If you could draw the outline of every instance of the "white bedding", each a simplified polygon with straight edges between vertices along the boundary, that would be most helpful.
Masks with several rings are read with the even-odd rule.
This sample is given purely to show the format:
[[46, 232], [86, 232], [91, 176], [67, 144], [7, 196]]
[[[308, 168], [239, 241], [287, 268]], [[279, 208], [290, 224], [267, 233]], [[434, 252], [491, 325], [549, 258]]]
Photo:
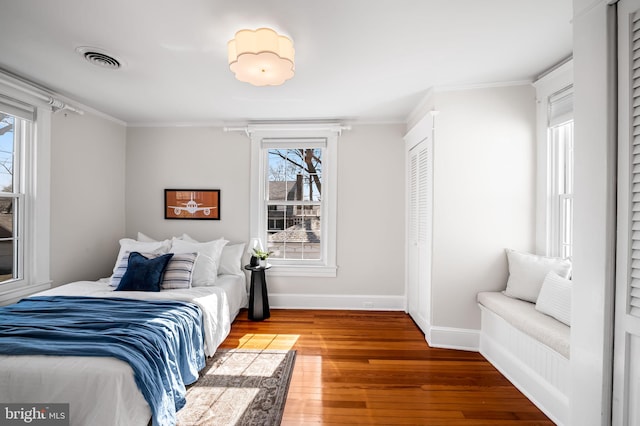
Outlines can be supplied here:
[[[134, 382], [132, 370], [128, 363], [113, 358], [99, 357], [25, 356], [2, 356], [0, 358], [0, 400], [4, 403], [70, 403], [70, 424], [79, 426], [146, 425], [151, 416], [151, 410]], [[39, 293], [37, 295], [70, 295], [96, 297], [121, 297], [139, 299], [164, 299], [190, 301], [200, 306], [203, 312], [205, 339], [205, 353], [210, 357], [230, 332], [231, 323], [240, 309], [247, 304], [245, 275], [224, 275], [218, 277], [214, 286], [185, 289], [164, 290], [160, 292], [113, 292], [114, 288], [105, 283], [84, 281], [72, 283]]]

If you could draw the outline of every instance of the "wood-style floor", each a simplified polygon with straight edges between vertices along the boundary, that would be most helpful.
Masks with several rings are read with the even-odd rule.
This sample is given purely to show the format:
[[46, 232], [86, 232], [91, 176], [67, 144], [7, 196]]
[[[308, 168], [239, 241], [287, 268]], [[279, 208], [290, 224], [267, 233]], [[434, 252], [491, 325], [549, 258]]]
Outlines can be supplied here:
[[423, 335], [407, 314], [396, 312], [294, 310], [271, 310], [271, 318], [263, 322], [250, 322], [244, 309], [233, 324], [231, 333], [221, 347], [296, 349], [297, 355], [284, 413], [282, 424], [295, 426], [312, 424], [333, 425], [363, 424], [452, 426], [461, 425], [488, 426], [511, 425], [554, 425], [551, 421], [478, 353], [463, 351], [429, 348]]

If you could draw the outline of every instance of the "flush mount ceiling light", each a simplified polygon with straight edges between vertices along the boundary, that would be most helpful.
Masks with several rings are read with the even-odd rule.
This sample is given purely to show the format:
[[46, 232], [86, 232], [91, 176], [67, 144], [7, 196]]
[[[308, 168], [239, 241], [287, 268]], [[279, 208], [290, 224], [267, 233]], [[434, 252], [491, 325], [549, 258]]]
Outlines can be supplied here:
[[257, 86], [278, 86], [294, 76], [294, 51], [292, 39], [278, 34], [274, 30], [267, 28], [260, 28], [256, 30], [241, 30], [236, 33], [234, 38], [228, 42], [228, 59], [230, 68], [238, 80]]

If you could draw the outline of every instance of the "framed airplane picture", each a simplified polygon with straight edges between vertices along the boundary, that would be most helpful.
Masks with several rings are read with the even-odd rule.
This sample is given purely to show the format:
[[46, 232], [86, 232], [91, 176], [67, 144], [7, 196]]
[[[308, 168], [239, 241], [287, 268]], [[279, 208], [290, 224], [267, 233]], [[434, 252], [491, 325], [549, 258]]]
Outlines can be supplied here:
[[164, 203], [165, 219], [191, 219], [214, 220], [220, 220], [220, 190], [204, 190], [200, 189], [196, 190], [186, 189], [165, 189]]

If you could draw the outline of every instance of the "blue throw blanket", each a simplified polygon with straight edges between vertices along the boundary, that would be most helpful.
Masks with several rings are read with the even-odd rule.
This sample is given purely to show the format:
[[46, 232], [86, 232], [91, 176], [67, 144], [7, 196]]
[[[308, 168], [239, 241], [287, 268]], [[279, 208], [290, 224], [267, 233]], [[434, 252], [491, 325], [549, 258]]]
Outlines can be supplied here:
[[16, 304], [0, 308], [0, 353], [8, 355], [53, 355], [113, 357], [128, 362], [133, 369], [135, 381], [151, 408], [154, 426], [176, 424], [176, 412], [185, 405], [186, 385], [197, 381], [198, 373], [205, 365], [203, 342], [202, 316], [199, 308], [192, 303], [173, 301], [147, 301], [119, 298], [99, 298], [67, 296], [40, 296], [22, 300]]

